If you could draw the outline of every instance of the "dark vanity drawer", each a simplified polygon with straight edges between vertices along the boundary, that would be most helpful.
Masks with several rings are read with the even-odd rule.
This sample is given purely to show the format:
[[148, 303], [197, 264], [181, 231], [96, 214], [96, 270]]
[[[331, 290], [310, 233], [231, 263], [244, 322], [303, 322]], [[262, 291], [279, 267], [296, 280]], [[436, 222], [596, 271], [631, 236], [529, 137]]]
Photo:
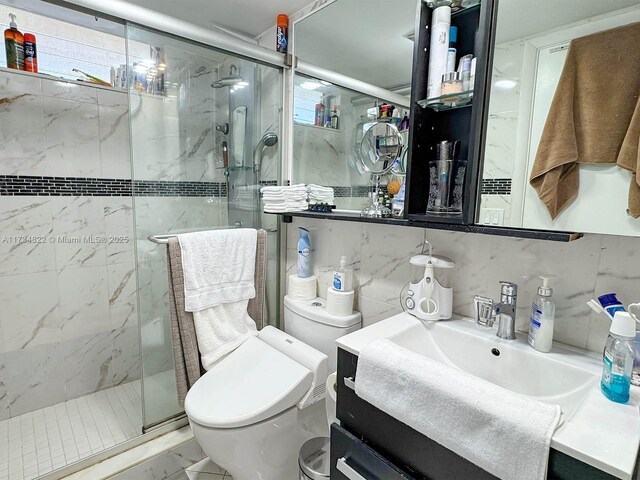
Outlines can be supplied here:
[[[379, 454], [417, 480], [480, 480], [497, 478], [482, 469], [358, 397], [353, 389], [345, 385], [344, 378], [355, 378], [358, 357], [339, 348], [338, 352], [337, 401], [337, 416], [343, 428]], [[613, 480], [615, 477], [551, 448], [547, 480]], [[334, 461], [333, 444], [332, 445], [332, 469]], [[429, 405], [425, 404], [423, 408], [428, 409]], [[345, 478], [337, 475], [338, 480]]]
[[334, 423], [331, 427], [331, 459], [330, 480], [413, 480], [414, 477], [407, 474], [391, 463], [356, 437]]

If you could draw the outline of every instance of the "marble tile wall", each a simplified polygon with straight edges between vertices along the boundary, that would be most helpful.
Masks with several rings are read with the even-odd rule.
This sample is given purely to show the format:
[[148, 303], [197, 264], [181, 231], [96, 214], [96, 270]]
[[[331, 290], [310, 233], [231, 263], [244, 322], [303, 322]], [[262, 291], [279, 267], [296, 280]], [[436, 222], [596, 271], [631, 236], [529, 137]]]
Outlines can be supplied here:
[[625, 304], [640, 301], [638, 262], [640, 239], [627, 237], [588, 235], [574, 242], [562, 243], [384, 225], [322, 220], [296, 219], [287, 228], [287, 272], [295, 272], [298, 226], [308, 228], [311, 233], [314, 270], [318, 276], [319, 294], [325, 297], [333, 266], [339, 261], [341, 255], [347, 255], [354, 266], [354, 282], [356, 290], [356, 308], [362, 312], [365, 326], [400, 312], [400, 294], [410, 277], [409, 257], [420, 252], [425, 235], [432, 245], [434, 252], [451, 257], [457, 264], [450, 277], [454, 292], [454, 312], [469, 317], [473, 315], [472, 297], [477, 294], [498, 298], [500, 280], [515, 281], [519, 286], [517, 329], [527, 331], [530, 305], [539, 283], [535, 275], [550, 274], [558, 276], [552, 283], [556, 305], [555, 341], [601, 353], [611, 323], [603, 317], [593, 313], [585, 302], [595, 296], [614, 291]]
[[[0, 200], [0, 304], [4, 305], [0, 319], [0, 418], [4, 419], [138, 378], [140, 374], [132, 205], [132, 197], [82, 196], [17, 196], [1, 195]], [[3, 72], [0, 76], [0, 175], [73, 176], [78, 177], [131, 179], [127, 93], [29, 76]]]

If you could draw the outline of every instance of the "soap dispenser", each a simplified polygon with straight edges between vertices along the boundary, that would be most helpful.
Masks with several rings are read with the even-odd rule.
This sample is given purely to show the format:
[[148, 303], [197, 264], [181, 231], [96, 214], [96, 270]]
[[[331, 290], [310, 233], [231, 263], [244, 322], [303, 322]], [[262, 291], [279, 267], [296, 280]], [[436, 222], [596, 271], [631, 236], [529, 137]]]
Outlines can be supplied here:
[[9, 28], [4, 31], [5, 46], [7, 66], [9, 68], [21, 70], [25, 70], [24, 41], [24, 35], [17, 29], [17, 25], [15, 21], [16, 17], [13, 13], [9, 14], [10, 20]]
[[553, 277], [549, 276], [539, 276], [542, 280], [542, 285], [538, 288], [537, 293], [533, 300], [531, 310], [528, 339], [529, 344], [536, 350], [545, 353], [550, 352], [552, 346], [555, 314], [555, 305], [552, 299], [553, 290], [549, 286], [549, 280]]

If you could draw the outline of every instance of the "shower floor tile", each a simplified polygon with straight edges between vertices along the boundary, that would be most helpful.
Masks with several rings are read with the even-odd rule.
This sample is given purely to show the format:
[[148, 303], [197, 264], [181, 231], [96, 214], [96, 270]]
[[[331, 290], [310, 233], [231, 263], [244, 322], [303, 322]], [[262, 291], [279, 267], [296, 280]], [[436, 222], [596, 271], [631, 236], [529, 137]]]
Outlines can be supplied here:
[[0, 422], [0, 480], [26, 480], [33, 479], [99, 452], [124, 441], [140, 435], [142, 431], [140, 380], [131, 382], [31, 412]]

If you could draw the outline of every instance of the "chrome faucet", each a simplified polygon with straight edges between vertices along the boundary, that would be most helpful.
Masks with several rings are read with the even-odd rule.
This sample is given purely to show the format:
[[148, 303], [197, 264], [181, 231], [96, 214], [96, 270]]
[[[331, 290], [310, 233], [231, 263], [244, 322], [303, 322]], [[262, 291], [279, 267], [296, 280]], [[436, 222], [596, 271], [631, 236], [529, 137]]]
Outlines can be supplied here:
[[511, 282], [501, 281], [501, 292], [500, 303], [494, 305], [494, 301], [490, 298], [479, 296], [474, 296], [475, 318], [476, 324], [488, 328], [492, 327], [497, 318], [498, 324], [497, 336], [502, 339], [512, 340], [516, 338], [515, 333], [515, 320], [517, 304], [517, 285]]

